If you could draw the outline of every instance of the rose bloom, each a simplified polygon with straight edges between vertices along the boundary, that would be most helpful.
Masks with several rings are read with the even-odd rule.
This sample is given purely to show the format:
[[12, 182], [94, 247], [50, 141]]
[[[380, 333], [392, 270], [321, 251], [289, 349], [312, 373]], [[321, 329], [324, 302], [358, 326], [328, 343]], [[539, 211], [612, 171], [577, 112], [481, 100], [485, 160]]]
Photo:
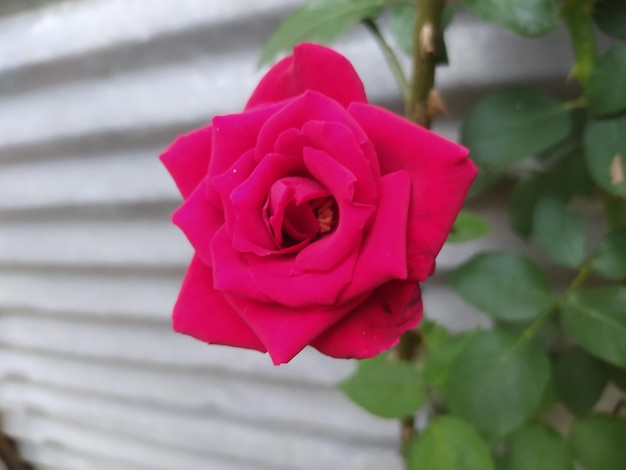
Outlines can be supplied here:
[[328, 356], [340, 358], [371, 358], [396, 344], [401, 334], [417, 325], [423, 315], [419, 284], [434, 272], [436, 258], [450, 230], [476, 172], [464, 148], [382, 108], [368, 104], [362, 83], [349, 61], [331, 49], [315, 44], [302, 44], [264, 75], [242, 113], [213, 117], [211, 124], [176, 139], [161, 157], [185, 200], [173, 216], [195, 250], [172, 315], [174, 329], [205, 342], [268, 352], [275, 364], [286, 363], [309, 344]]

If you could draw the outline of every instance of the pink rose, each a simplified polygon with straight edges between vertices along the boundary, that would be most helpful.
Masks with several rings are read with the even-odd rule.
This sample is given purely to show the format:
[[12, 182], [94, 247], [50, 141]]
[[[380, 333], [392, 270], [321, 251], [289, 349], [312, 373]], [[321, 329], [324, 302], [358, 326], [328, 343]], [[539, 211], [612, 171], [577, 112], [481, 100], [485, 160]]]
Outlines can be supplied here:
[[260, 82], [242, 113], [214, 117], [210, 125], [178, 138], [161, 157], [185, 199], [172, 221], [184, 231], [195, 251], [173, 313], [174, 329], [203, 341], [269, 352], [275, 364], [288, 362], [308, 344], [335, 358], [367, 358], [378, 354], [396, 344], [401, 334], [419, 323], [423, 311], [418, 284], [434, 272], [435, 261], [476, 173], [467, 150], [379, 107], [368, 104], [361, 81], [348, 60], [330, 49], [313, 44], [300, 44], [291, 55], [274, 66]]

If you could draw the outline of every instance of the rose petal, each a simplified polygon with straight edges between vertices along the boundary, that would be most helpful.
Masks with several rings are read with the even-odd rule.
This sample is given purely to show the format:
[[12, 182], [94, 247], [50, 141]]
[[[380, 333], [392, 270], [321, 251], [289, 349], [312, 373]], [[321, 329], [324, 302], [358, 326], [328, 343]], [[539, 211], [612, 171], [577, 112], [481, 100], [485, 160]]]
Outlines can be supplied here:
[[296, 355], [324, 331], [341, 319], [345, 314], [355, 308], [364, 298], [355, 299], [355, 301], [333, 309], [316, 308], [295, 310], [284, 306], [253, 301], [226, 294], [225, 298], [250, 326], [268, 351], [275, 365], [289, 362]]
[[233, 248], [231, 239], [224, 226], [217, 231], [211, 242], [211, 258], [213, 262], [214, 282], [214, 286], [217, 290], [255, 299], [262, 301], [270, 301], [271, 299], [259, 289], [252, 279], [248, 262], [241, 253], [237, 251]]
[[254, 253], [260, 256], [266, 256], [281, 248], [276, 245], [275, 240], [268, 227], [267, 219], [264, 214], [263, 207], [274, 183], [284, 177], [304, 173], [304, 165], [301, 159], [277, 154], [270, 154], [265, 157], [254, 170], [251, 175], [230, 194], [230, 199], [236, 220], [232, 228], [233, 232], [233, 247], [242, 252]]
[[310, 200], [328, 196], [328, 191], [317, 182], [309, 178], [291, 176], [276, 181], [272, 186], [264, 210], [268, 211], [270, 228], [278, 246], [283, 246], [284, 242], [283, 237], [283, 231], [297, 242], [311, 239], [319, 232], [319, 224], [308, 203]]
[[160, 157], [161, 160], [169, 172], [182, 195], [186, 199], [206, 175], [208, 170], [211, 153], [212, 143], [212, 129], [210, 125], [199, 129], [178, 137]]
[[278, 145], [285, 147], [281, 135], [286, 132], [291, 141], [298, 142], [299, 135], [295, 135], [291, 129], [301, 129], [307, 122], [318, 121], [342, 123], [351, 130], [358, 142], [367, 142], [367, 136], [351, 115], [335, 101], [315, 91], [306, 91], [301, 95], [288, 102], [284, 106], [268, 119], [259, 133], [256, 148], [256, 160], [261, 161], [267, 154], [278, 152]]
[[378, 196], [378, 188], [379, 180], [373, 177], [380, 175], [373, 167], [378, 165], [377, 159], [373, 161], [368, 160], [371, 155], [365, 155], [354, 133], [349, 127], [344, 124], [335, 122], [311, 121], [304, 124], [302, 128], [303, 137], [307, 139], [307, 146], [324, 151], [355, 176], [355, 196], [354, 201], [365, 203], [375, 203]]
[[433, 272], [435, 259], [445, 241], [465, 197], [477, 172], [472, 162], [467, 158], [468, 150], [382, 108], [357, 103], [350, 106], [349, 112], [366, 131], [378, 154], [382, 175], [405, 168], [411, 176], [413, 187], [409, 215], [407, 254], [409, 265], [409, 279], [424, 281]]
[[267, 350], [250, 328], [225, 300], [222, 294], [213, 288], [213, 281], [212, 270], [203, 264], [198, 257], [194, 257], [185, 276], [181, 290], [173, 312], [173, 327], [175, 331], [189, 335], [204, 342], [238, 347], [257, 350], [263, 352]]
[[358, 250], [363, 231], [376, 211], [376, 205], [356, 204], [352, 202], [354, 195], [356, 178], [352, 173], [323, 151], [310, 148], [304, 148], [304, 162], [314, 178], [327, 188], [335, 199], [338, 207], [339, 215], [338, 224], [335, 231], [325, 236], [303, 249], [296, 257], [295, 263], [296, 267], [306, 270], [318, 270], [327, 271], [332, 269], [350, 254]]
[[222, 210], [209, 200], [207, 193], [208, 177], [204, 179], [187, 199], [174, 213], [171, 220], [184, 232], [196, 253], [207, 266], [213, 266], [211, 255], [211, 241], [216, 232], [221, 228], [224, 223], [224, 218]]
[[257, 139], [260, 130], [267, 120], [286, 104], [280, 103], [254, 109], [243, 113], [215, 116], [212, 121], [213, 127], [213, 147], [208, 172], [211, 179], [231, 169], [244, 153], [256, 147]]
[[395, 279], [403, 280], [407, 278], [406, 237], [411, 191], [410, 177], [406, 171], [399, 171], [381, 177], [381, 194], [375, 220], [360, 247], [352, 281], [340, 297], [339, 302], [347, 301], [366, 292], [370, 292], [377, 287]]
[[299, 95], [308, 90], [316, 90], [340, 103], [344, 108], [353, 102], [367, 102], [363, 85], [352, 65], [345, 57], [329, 48], [317, 44], [303, 43], [294, 48], [293, 55], [285, 58], [272, 67], [261, 80], [246, 105], [246, 110], [266, 103], [278, 102]]
[[232, 167], [218, 176], [209, 179], [209, 185], [212, 191], [208, 191], [209, 198], [214, 192], [221, 201], [225, 219], [225, 226], [230, 235], [234, 232], [237, 221], [236, 214], [230, 197], [233, 190], [245, 181], [256, 168], [256, 162], [254, 158], [254, 150], [252, 149], [243, 154], [243, 156], [232, 165]]
[[423, 308], [419, 286], [415, 282], [405, 281], [392, 281], [377, 289], [362, 303], [353, 310], [340, 321], [322, 334], [312, 342], [312, 346], [324, 354], [338, 358], [350, 358], [363, 359], [373, 357], [397, 344], [401, 335], [408, 330], [417, 326], [421, 319]]
[[[250, 256], [248, 260], [251, 279], [262, 293], [276, 302], [285, 306], [295, 308], [307, 308], [311, 306], [330, 306], [336, 303], [341, 293], [351, 282], [357, 257], [356, 250], [330, 271], [305, 271], [296, 266], [293, 257], [281, 256], [258, 257]], [[360, 245], [360, 237], [354, 241], [356, 246]]]

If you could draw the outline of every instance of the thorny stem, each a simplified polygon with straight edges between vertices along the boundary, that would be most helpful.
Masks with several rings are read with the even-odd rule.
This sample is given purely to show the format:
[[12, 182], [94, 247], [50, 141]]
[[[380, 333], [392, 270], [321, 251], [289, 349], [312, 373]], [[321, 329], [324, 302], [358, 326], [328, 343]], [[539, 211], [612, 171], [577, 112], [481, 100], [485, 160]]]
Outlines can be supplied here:
[[398, 58], [394, 51], [385, 39], [377, 25], [373, 19], [366, 19], [362, 22], [370, 31], [381, 49], [399, 87], [405, 102], [407, 102], [409, 98], [410, 90], [409, 84]]
[[436, 40], [440, 33], [443, 12], [445, 0], [421, 0], [415, 8], [416, 15], [414, 33], [414, 49], [412, 79], [410, 95], [406, 108], [406, 114], [409, 119], [429, 129], [434, 116], [433, 105], [433, 93], [437, 60]]
[[[405, 99], [406, 114], [407, 118], [429, 129], [434, 115], [432, 103], [431, 103], [435, 80], [435, 70], [437, 62], [436, 39], [439, 33], [445, 0], [422, 0], [415, 6], [415, 17], [412, 80], [410, 85], [409, 92]], [[399, 359], [410, 362], [415, 356], [422, 340], [421, 335], [415, 330], [410, 330], [401, 337], [398, 349]], [[404, 451], [415, 437], [416, 433], [414, 415], [404, 417], [401, 422], [401, 430], [402, 450]]]
[[[422, 340], [421, 336], [417, 330], [409, 330], [401, 336], [399, 345], [397, 346], [398, 358], [403, 361], [411, 362], [415, 357]], [[404, 452], [415, 436], [415, 419], [413, 415], [405, 417], [401, 421], [401, 451]]]
[[19, 457], [9, 442], [0, 431], [0, 467], [4, 468], [2, 464], [6, 465], [8, 470], [25, 470], [26, 468], [21, 462]]

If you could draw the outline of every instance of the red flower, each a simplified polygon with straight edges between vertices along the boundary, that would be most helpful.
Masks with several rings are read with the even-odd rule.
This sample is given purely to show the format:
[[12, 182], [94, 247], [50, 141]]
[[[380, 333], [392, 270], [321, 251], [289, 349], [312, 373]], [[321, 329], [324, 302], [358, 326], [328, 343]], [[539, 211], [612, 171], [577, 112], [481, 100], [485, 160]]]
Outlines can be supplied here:
[[369, 358], [395, 345], [403, 332], [417, 325], [423, 313], [418, 283], [434, 272], [435, 260], [477, 171], [467, 157], [467, 150], [383, 109], [367, 103], [363, 85], [349, 61], [331, 49], [313, 44], [301, 44], [286, 58], [273, 67], [260, 82], [242, 113], [213, 117], [212, 124], [178, 138], [161, 157], [186, 200], [172, 217], [196, 250], [173, 313], [174, 329], [206, 342], [267, 351], [276, 365], [289, 361], [308, 344], [335, 358]]

